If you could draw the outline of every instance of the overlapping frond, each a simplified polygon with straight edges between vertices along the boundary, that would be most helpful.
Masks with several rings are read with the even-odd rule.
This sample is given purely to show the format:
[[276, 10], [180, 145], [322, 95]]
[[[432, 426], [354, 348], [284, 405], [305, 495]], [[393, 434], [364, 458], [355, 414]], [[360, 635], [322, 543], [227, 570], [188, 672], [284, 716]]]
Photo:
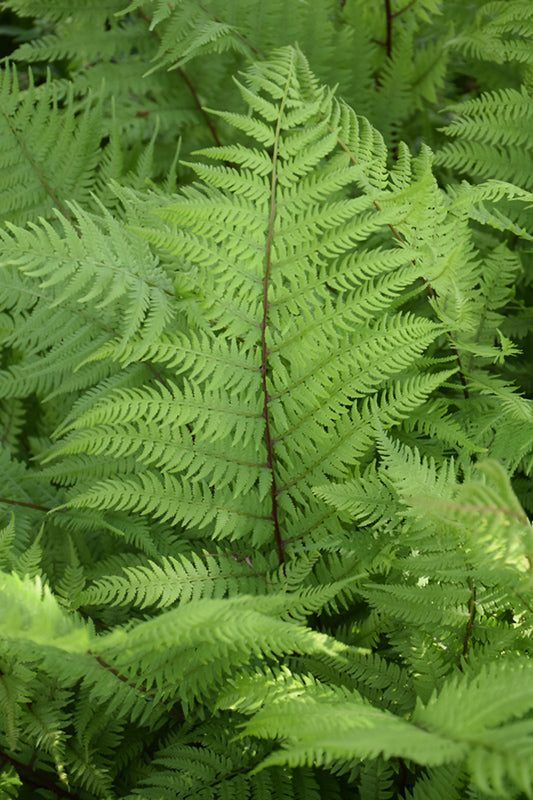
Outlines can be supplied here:
[[[258, 676], [247, 688], [252, 694], [243, 706], [252, 716], [245, 726], [243, 734], [267, 738], [283, 737], [280, 749], [267, 756], [260, 767], [283, 764], [297, 766], [316, 764], [328, 765], [357, 763], [358, 759], [374, 759], [380, 754], [412, 759], [433, 768], [430, 773], [437, 780], [435, 768], [448, 766], [447, 774], [456, 782], [465, 767], [482, 791], [497, 792], [502, 797], [508, 795], [510, 780], [519, 790], [529, 793], [531, 786], [531, 723], [528, 713], [532, 699], [530, 689], [531, 671], [525, 664], [504, 659], [487, 673], [450, 680], [425, 705], [419, 704], [409, 720], [370, 707], [357, 693], [283, 675], [279, 676], [277, 688], [272, 678]], [[223, 706], [240, 708], [229, 692]], [[464, 702], [468, 703], [471, 713], [465, 713]]]
[[70, 220], [70, 215], [67, 205], [69, 201], [86, 201], [95, 182], [101, 141], [104, 134], [101, 107], [96, 96], [85, 101], [83, 113], [79, 114], [76, 100], [72, 90], [65, 92], [49, 79], [45, 84], [35, 88], [31, 69], [28, 73], [29, 85], [24, 89], [20, 88], [21, 77], [14, 66], [6, 65], [0, 73], [0, 170], [2, 189], [0, 193], [0, 218], [21, 224], [41, 217], [52, 217], [54, 209], [58, 209]]
[[[78, 373], [78, 368], [108, 340], [119, 335], [125, 344], [141, 329], [147, 345], [154, 341], [176, 313], [172, 284], [142, 238], [128, 231], [108, 214], [96, 218], [74, 207], [75, 228], [63, 219], [60, 232], [45, 222], [28, 230], [12, 227], [2, 233], [2, 253], [0, 260], [2, 279], [1, 301], [4, 308], [12, 314], [13, 330], [4, 340], [6, 346], [17, 349], [23, 342], [27, 352], [3, 370], [1, 379], [4, 396], [26, 396], [35, 389], [48, 393], [68, 392], [92, 384], [96, 376], [104, 377], [110, 370], [97, 363]], [[57, 339], [58, 326], [62, 337]]]
[[227, 596], [231, 593], [255, 594], [266, 590], [271, 581], [262, 573], [260, 563], [253, 564], [250, 557], [241, 557], [237, 554], [206, 553], [202, 559], [194, 553], [191, 560], [170, 558], [163, 560], [161, 564], [143, 561], [137, 567], [125, 567], [120, 575], [112, 576], [97, 580], [79, 599], [84, 606], [112, 604], [133, 604], [143, 607], [155, 606], [163, 608], [182, 602], [188, 602], [203, 598], [218, 598]]
[[532, 60], [530, 39], [533, 28], [533, 15], [530, 4], [525, 0], [513, 0], [506, 2], [499, 0], [494, 0], [482, 4], [477, 12], [474, 24], [461, 31], [454, 40], [454, 44], [463, 51], [472, 54], [477, 58], [499, 64], [516, 61], [520, 64], [530, 64]]
[[524, 88], [520, 90], [508, 89], [485, 93], [480, 97], [450, 106], [449, 110], [455, 117], [443, 130], [452, 140], [436, 153], [436, 163], [478, 178], [493, 178], [513, 182], [531, 191], [533, 186], [531, 175], [531, 159], [528, 146], [533, 115], [533, 101], [528, 91]]

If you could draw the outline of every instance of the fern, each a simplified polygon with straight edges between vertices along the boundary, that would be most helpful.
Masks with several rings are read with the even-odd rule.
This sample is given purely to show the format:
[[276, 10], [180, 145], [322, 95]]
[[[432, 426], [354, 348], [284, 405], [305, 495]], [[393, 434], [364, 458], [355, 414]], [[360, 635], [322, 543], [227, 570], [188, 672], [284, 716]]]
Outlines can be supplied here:
[[[21, 93], [17, 71], [8, 65], [1, 76], [0, 94], [3, 152], [1, 164], [3, 189], [0, 210], [1, 217], [19, 223], [33, 220], [39, 216], [49, 216], [56, 207], [70, 220], [66, 200], [87, 200], [98, 162], [100, 137], [103, 133], [99, 103], [92, 98], [86, 103], [82, 115], [78, 115], [72, 89], [65, 95], [50, 81], [36, 89], [33, 83], [32, 73], [29, 71], [29, 86]], [[60, 100], [63, 108], [57, 108]]]
[[[393, 248], [379, 250], [369, 278], [364, 271], [370, 252], [363, 250], [360, 261], [344, 255], [353, 242], [384, 230], [395, 206], [380, 173], [378, 184], [391, 208], [383, 214], [364, 193], [341, 206], [334, 197], [318, 205], [316, 200], [354, 180], [374, 192], [375, 175], [359, 174], [337, 142], [339, 137], [327, 128], [342, 125], [354, 151], [369, 149], [364, 158], [381, 149], [379, 137], [373, 146], [370, 128], [357, 132], [357, 119], [321, 93], [306, 104], [290, 102], [300, 80], [308, 80], [305, 62], [298, 77], [298, 54], [287, 50], [274, 68], [283, 91], [276, 119], [273, 102], [246, 89], [242, 91], [265, 118], [254, 123], [274, 147], [274, 171], [270, 179], [243, 168], [238, 178], [230, 167], [196, 167], [209, 184], [187, 190], [183, 202], [163, 212], [170, 225], [181, 224], [174, 234], [145, 233], [156, 244], [199, 264], [203, 310], [212, 323], [194, 342], [169, 336], [161, 348], [150, 348], [147, 354], [157, 369], [186, 363], [187, 384], [175, 383], [170, 370], [164, 386], [140, 393], [136, 390], [109, 396], [79, 419], [58, 452], [100, 455], [103, 450], [119, 459], [137, 454], [147, 469], [122, 481], [112, 478], [92, 487], [72, 502], [75, 506], [132, 508], [197, 527], [212, 525], [214, 537], [242, 538], [252, 529], [254, 547], [274, 537], [280, 561], [283, 557], [282, 529], [292, 541], [320, 534], [323, 514], [308, 486], [328, 476], [341, 477], [346, 466], [369, 446], [371, 411], [368, 403], [357, 409], [356, 398], [378, 393], [389, 376], [406, 375], [383, 399], [383, 421], [397, 424], [450, 373], [409, 379], [409, 370], [423, 347], [434, 339], [439, 330], [431, 322], [398, 312], [383, 314], [392, 297], [417, 277], [417, 269]], [[299, 146], [303, 136], [312, 159], [330, 158], [321, 170], [300, 166]], [[360, 319], [360, 336], [347, 338], [345, 325]], [[241, 147], [232, 151], [233, 160], [250, 162], [250, 152]], [[302, 360], [302, 342], [305, 352], [321, 347], [319, 358]], [[265, 81], [264, 70], [252, 75], [253, 88]], [[238, 215], [232, 210], [231, 199], [238, 194], [241, 202]], [[220, 244], [220, 230], [229, 225], [227, 244]], [[105, 351], [120, 360], [122, 351], [113, 345]], [[325, 120], [314, 120], [325, 97]], [[339, 443], [332, 448], [330, 435], [324, 437], [324, 424]], [[125, 357], [130, 364], [135, 352], [133, 343]], [[173, 419], [169, 409], [178, 407], [183, 411]], [[366, 321], [378, 313], [374, 330]], [[204, 484], [191, 485], [190, 479], [199, 476]], [[238, 444], [239, 457], [228, 456]], [[68, 459], [60, 474], [70, 472]], [[174, 441], [174, 453], [164, 443]], [[380, 373], [371, 365], [380, 360]]]
[[80, 9], [60, 0], [7, 0], [0, 19], [13, 34], [0, 75], [2, 170], [0, 201], [0, 789], [1, 797], [155, 800], [407, 798], [417, 800], [532, 797], [531, 669], [529, 655], [533, 611], [531, 501], [533, 454], [530, 285], [531, 193], [527, 151], [531, 90], [530, 7], [526, 2], [322, 2], [260, 4], [256, 0], [86, 3]]

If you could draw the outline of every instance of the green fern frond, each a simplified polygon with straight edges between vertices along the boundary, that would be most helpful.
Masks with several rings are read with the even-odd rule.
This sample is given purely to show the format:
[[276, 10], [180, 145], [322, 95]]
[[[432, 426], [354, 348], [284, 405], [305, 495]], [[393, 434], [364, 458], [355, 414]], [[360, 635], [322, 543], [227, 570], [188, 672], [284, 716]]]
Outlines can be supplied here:
[[260, 572], [256, 574], [254, 566], [250, 567], [246, 560], [239, 561], [238, 553], [233, 557], [222, 554], [204, 554], [203, 558], [194, 553], [190, 560], [183, 557], [179, 560], [174, 558], [165, 559], [159, 564], [143, 561], [143, 566], [124, 568], [122, 575], [110, 576], [99, 580], [79, 598], [83, 605], [104, 605], [112, 600], [113, 604], [135, 604], [141, 607], [157, 605], [161, 609], [179, 602], [190, 602], [202, 598], [215, 599], [227, 596], [229, 589], [234, 588], [244, 594], [262, 593], [261, 581], [268, 581]]
[[432, 766], [463, 759], [467, 752], [466, 745], [424, 730], [393, 714], [374, 708], [355, 693], [310, 684], [305, 693], [287, 688], [283, 702], [269, 702], [246, 723], [244, 735], [275, 738], [281, 734], [283, 738], [283, 747], [270, 755], [263, 761], [261, 767], [284, 764], [294, 766], [309, 764], [332, 765], [339, 761], [354, 765], [360, 758], [373, 759], [380, 755], [406, 757]]
[[[76, 230], [63, 220], [63, 236], [45, 221], [29, 230], [12, 227], [2, 234], [2, 269], [4, 285], [1, 299], [6, 308], [16, 310], [18, 324], [5, 344], [16, 348], [20, 342], [33, 343], [23, 358], [2, 372], [3, 395], [26, 395], [37, 389], [53, 394], [71, 392], [93, 381], [95, 375], [104, 377], [109, 370], [98, 363], [76, 374], [80, 365], [106, 340], [119, 334], [125, 343], [141, 328], [148, 346], [175, 316], [174, 294], [169, 280], [143, 240], [134, 234], [127, 234], [121, 225], [108, 214], [98, 218], [74, 208]], [[51, 346], [52, 327], [62, 325], [63, 340], [58, 346]], [[66, 356], [67, 342], [70, 353]]]
[[22, 786], [22, 783], [13, 766], [9, 765], [0, 773], [0, 789], [8, 800], [15, 800], [19, 795], [19, 791]]
[[455, 485], [455, 469], [452, 461], [444, 462], [438, 467], [434, 459], [423, 457], [416, 451], [393, 441], [378, 429], [377, 434], [377, 446], [383, 460], [385, 477], [392, 482], [396, 490], [404, 501], [413, 496], [423, 496], [429, 494], [438, 494], [445, 497], [450, 495]]
[[[1, 499], [4, 524], [8, 524], [12, 517], [13, 508], [16, 509], [14, 528], [14, 535], [10, 557], [15, 561], [25, 553], [35, 538], [42, 522], [42, 513], [58, 506], [58, 495], [54, 488], [41, 483], [36, 475], [21, 461], [15, 458], [7, 448], [0, 448], [0, 481], [2, 488]], [[32, 569], [37, 566], [36, 562], [32, 561]]]
[[[68, 19], [71, 15], [71, 9], [65, 0], [54, 0], [52, 3], [45, 0], [10, 0], [10, 6], [16, 10], [22, 17], [36, 17], [54, 21], [58, 21]], [[93, 2], [89, 1], [81, 10], [81, 19], [85, 21], [108, 12], [103, 11], [102, 6], [99, 2]], [[106, 8], [110, 5], [106, 3]]]
[[391, 582], [385, 588], [375, 584], [360, 590], [371, 605], [381, 613], [407, 623], [414, 623], [417, 627], [427, 625], [429, 630], [439, 630], [443, 628], [459, 628], [465, 625], [466, 607], [469, 595], [468, 587], [454, 588], [447, 586], [442, 587], [437, 585], [423, 587], [423, 591], [420, 590], [423, 585], [407, 586], [395, 585]]
[[[193, 14], [191, 7], [184, 3], [181, 8], [176, 8], [173, 13], [168, 14], [169, 20], [165, 27], [158, 52], [154, 59], [155, 63], [153, 69], [164, 66], [170, 69], [175, 69], [184, 65], [192, 59], [207, 53], [221, 53], [228, 50], [235, 51], [247, 56], [253, 50], [234, 27], [212, 17], [202, 7], [196, 7]], [[153, 30], [161, 20], [161, 15], [156, 15], [150, 24]], [[160, 8], [166, 4], [161, 3]]]
[[42, 536], [44, 526], [41, 526], [39, 533], [29, 547], [14, 561], [13, 566], [16, 573], [24, 577], [35, 578], [41, 574], [42, 548], [40, 544], [40, 540]]
[[[341, 477], [371, 443], [374, 408], [356, 402], [386, 389], [376, 409], [386, 427], [404, 420], [450, 373], [416, 377], [416, 360], [441, 331], [427, 319], [395, 310], [405, 287], [417, 277], [418, 268], [403, 261], [395, 247], [385, 247], [387, 223], [397, 212], [385, 171], [386, 150], [374, 129], [318, 87], [300, 53], [288, 48], [270, 65], [255, 65], [249, 72], [249, 89], [243, 90], [261, 124], [274, 144], [269, 174], [224, 166], [196, 168], [207, 183], [184, 190], [178, 203], [153, 213], [167, 221], [167, 231], [139, 229], [157, 247], [163, 247], [197, 267], [203, 310], [211, 325], [197, 335], [164, 337], [160, 344], [135, 352], [136, 344], [109, 346], [103, 352], [132, 361], [145, 357], [171, 371], [163, 387], [117, 392], [80, 417], [58, 450], [67, 459], [57, 469], [57, 477], [70, 472], [68, 454], [105, 455], [118, 459], [135, 457], [142, 470], [124, 480], [115, 476], [88, 486], [72, 500], [72, 506], [130, 508], [199, 529], [208, 525], [216, 537], [251, 538], [258, 545], [274, 538], [280, 556], [283, 538], [315, 537], [328, 519], [329, 535], [339, 535], [343, 529], [321, 508], [309, 487], [327, 477]], [[348, 256], [355, 243], [375, 235], [381, 244], [374, 260], [364, 249], [357, 260]], [[347, 184], [355, 183], [364, 194], [339, 202]], [[386, 212], [375, 208], [374, 196], [391, 194]], [[304, 134], [311, 160], [302, 160], [300, 146]], [[219, 152], [209, 151], [211, 158], [223, 159]], [[235, 155], [245, 163], [243, 147]], [[338, 191], [330, 196], [332, 179]], [[301, 90], [310, 100], [297, 99]], [[184, 373], [180, 382], [172, 374]]]
[[[463, 539], [466, 552], [472, 554], [486, 586], [496, 582], [503, 586], [514, 585], [518, 588], [524, 581], [527, 587], [528, 562], [531, 557], [533, 542], [530, 524], [511, 488], [509, 480], [496, 461], [484, 461], [479, 466], [486, 480], [468, 480], [452, 499], [440, 501], [433, 498], [434, 507], [445, 525], [452, 526]], [[422, 498], [416, 498], [414, 504], [422, 509], [426, 504]], [[490, 574], [493, 569], [497, 571], [498, 579], [490, 579]]]
[[345, 511], [360, 524], [367, 525], [381, 525], [391, 517], [395, 512], [394, 498], [389, 489], [385, 486], [376, 473], [375, 465], [371, 465], [360, 475], [356, 474], [353, 479], [348, 482], [340, 484], [327, 484], [315, 487], [313, 492], [340, 511]]
[[443, 131], [454, 140], [436, 153], [436, 164], [451, 167], [479, 178], [494, 178], [513, 182], [527, 189], [532, 190], [530, 160], [524, 147], [528, 139], [528, 123], [533, 117], [533, 101], [524, 87], [521, 91], [510, 89], [484, 93], [481, 97], [451, 106], [449, 110], [457, 116]]
[[321, 790], [325, 790], [328, 796], [335, 800], [339, 797], [335, 778], [328, 780], [307, 767], [292, 773], [276, 768], [254, 775], [250, 775], [250, 770], [268, 749], [251, 741], [228, 743], [227, 738], [231, 728], [225, 719], [217, 719], [210, 725], [198, 725], [193, 733], [179, 733], [172, 736], [158, 749], [151, 764], [142, 769], [134, 792], [128, 797], [140, 797], [152, 800], [161, 797], [161, 790], [171, 793], [174, 798], [185, 798], [190, 795], [191, 787], [197, 785], [199, 797], [223, 799], [228, 797], [245, 800], [250, 797], [267, 798], [274, 800], [307, 800], [321, 796]]
[[403, 429], [407, 432], [417, 432], [416, 444], [421, 451], [426, 447], [445, 443], [445, 445], [455, 448], [464, 454], [472, 454], [476, 452], [483, 452], [483, 448], [475, 444], [471, 437], [469, 437], [458, 423], [450, 418], [448, 414], [448, 404], [443, 399], [433, 399], [412, 412], [409, 418], [403, 422]]
[[0, 573], [0, 589], [3, 600], [0, 613], [1, 638], [28, 638], [37, 643], [48, 644], [52, 641], [55, 646], [68, 650], [78, 651], [88, 644], [88, 633], [85, 625], [77, 619], [67, 616], [61, 609], [48, 587], [44, 586], [38, 577], [33, 580], [28, 578], [22, 579], [13, 574]]
[[533, 17], [530, 5], [526, 0], [511, 0], [511, 2], [502, 2], [502, 0], [495, 0], [482, 4], [476, 16], [475, 26], [456, 37], [453, 43], [460, 49], [473, 54], [476, 58], [493, 61], [497, 64], [513, 61], [530, 63], [532, 59], [529, 39], [533, 26]]
[[[349, 763], [358, 758], [375, 758], [380, 752], [409, 758], [431, 767], [450, 765], [465, 766], [476, 784], [484, 791], [495, 790], [506, 796], [505, 782], [509, 779], [527, 793], [530, 789], [531, 772], [529, 728], [531, 721], [509, 722], [514, 717], [525, 717], [531, 704], [530, 671], [523, 665], [502, 662], [491, 670], [490, 679], [477, 681], [468, 675], [458, 680], [450, 680], [426, 706], [418, 706], [410, 722], [370, 707], [355, 694], [338, 689], [334, 690], [308, 682], [304, 693], [298, 682], [285, 679], [284, 694], [267, 694], [263, 705], [245, 725], [245, 735], [263, 737], [283, 736], [282, 748], [268, 756], [260, 767], [276, 764], [302, 765], [312, 763], [333, 764], [338, 760]], [[458, 697], [458, 689], [462, 699], [467, 698], [473, 709], [471, 716], [465, 716], [464, 707]], [[482, 769], [487, 766], [489, 753], [493, 748], [498, 755], [488, 773]], [[517, 744], [522, 750], [518, 753], [513, 749]], [[512, 690], [511, 703], [506, 704]]]
[[[312, 656], [303, 656], [295, 660], [301, 674], [311, 674], [323, 684], [341, 686], [359, 693], [376, 707], [386, 709], [401, 716], [410, 713], [413, 709], [416, 696], [408, 672], [400, 665], [380, 658], [361, 647], [349, 646], [337, 647]], [[239, 687], [240, 692], [244, 690], [244, 685]]]
[[[480, 97], [450, 106], [448, 110], [457, 116], [452, 121], [444, 130], [449, 136], [466, 139], [475, 139], [488, 145], [523, 146], [527, 143], [530, 127], [529, 122], [533, 114], [531, 99], [525, 89], [518, 91], [511, 89], [507, 89], [484, 94], [480, 103]], [[508, 125], [509, 120], [513, 121], [512, 127]]]
[[[124, 649], [125, 631], [114, 631], [99, 641], [99, 655], [134, 686], [141, 680], [146, 690], [155, 693], [159, 701], [177, 702], [176, 689], [178, 685], [179, 699], [185, 709], [189, 709], [199, 698], [209, 695], [231, 674], [254, 658], [263, 658], [275, 653], [298, 651], [312, 651], [327, 646], [324, 638], [293, 622], [282, 621], [277, 616], [287, 597], [272, 597], [273, 602], [268, 602], [266, 597], [254, 598], [245, 595], [229, 600], [203, 600], [167, 611], [155, 618], [138, 624], [128, 630], [128, 648]], [[289, 603], [289, 608], [297, 614], [303, 609], [313, 609], [314, 600], [300, 597]], [[239, 626], [234, 625], [237, 617]]]
[[8, 524], [0, 530], [0, 567], [4, 567], [5, 563], [9, 557], [15, 535], [14, 517], [13, 514]]
[[388, 800], [393, 797], [393, 771], [391, 766], [382, 759], [375, 759], [363, 765], [361, 770], [360, 785], [360, 796], [361, 800], [371, 800], [372, 797], [376, 800]]
[[20, 224], [42, 217], [52, 217], [54, 208], [58, 208], [67, 220], [72, 220], [67, 205], [69, 201], [85, 202], [95, 181], [100, 142], [104, 132], [101, 107], [97, 97], [87, 97], [81, 114], [71, 88], [64, 97], [50, 77], [44, 85], [35, 88], [31, 69], [28, 88], [21, 91], [16, 67], [7, 65], [0, 72], [0, 106], [2, 117], [0, 132], [2, 187], [0, 194], [0, 218]]
[[26, 420], [27, 410], [23, 402], [20, 398], [6, 398], [0, 405], [0, 443], [12, 449], [17, 448], [17, 443]]
[[[127, 54], [131, 48], [141, 46], [142, 39], [132, 31], [133, 19], [127, 26], [122, 24], [116, 19], [116, 15], [123, 7], [123, 0], [112, 0], [104, 5], [90, 0], [79, 9], [79, 14], [73, 15], [69, 13], [68, 5], [60, 1], [52, 3], [46, 2], [29, 3], [18, 0], [11, 4], [21, 14], [31, 17], [38, 17], [46, 21], [49, 26], [47, 34], [20, 44], [13, 54], [14, 59], [31, 63], [40, 61], [51, 62], [61, 59], [70, 59], [78, 63], [89, 62], [95, 52], [105, 59]], [[89, 29], [91, 36], [86, 36]]]
[[[464, 774], [464, 770], [456, 765], [447, 765], [436, 767], [426, 770], [424, 774], [417, 779], [412, 791], [407, 792], [406, 797], [409, 800], [424, 800], [429, 797], [439, 800], [461, 800], [464, 796], [466, 775]], [[472, 799], [477, 798], [477, 793], [473, 793], [471, 787], [469, 787], [469, 795]]]
[[457, 735], [458, 728], [457, 721], [459, 708], [461, 740], [470, 744], [467, 764], [474, 780], [483, 791], [497, 792], [502, 796], [508, 794], [506, 783], [511, 782], [528, 795], [531, 791], [531, 730], [533, 723], [528, 717], [533, 701], [531, 690], [532, 674], [528, 664], [503, 659], [474, 677], [467, 674], [462, 678], [449, 681], [438, 694], [431, 699], [425, 707], [417, 707], [412, 720], [427, 729], [437, 731], [442, 735]]

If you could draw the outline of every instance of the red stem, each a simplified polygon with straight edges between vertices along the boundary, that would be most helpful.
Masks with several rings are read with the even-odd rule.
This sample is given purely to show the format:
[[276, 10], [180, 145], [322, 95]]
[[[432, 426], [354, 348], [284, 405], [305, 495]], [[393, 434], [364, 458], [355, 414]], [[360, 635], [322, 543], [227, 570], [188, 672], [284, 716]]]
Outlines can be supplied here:
[[[279, 520], [277, 496], [276, 474], [274, 468], [274, 457], [272, 436], [270, 430], [269, 407], [270, 399], [267, 386], [268, 352], [266, 340], [266, 335], [268, 311], [268, 285], [271, 266], [271, 253], [273, 230], [273, 222], [275, 211], [274, 193], [272, 193], [271, 212], [267, 245], [266, 266], [263, 284], [263, 316], [261, 324], [261, 365], [260, 370], [262, 378], [262, 385], [264, 402], [262, 415], [265, 421], [265, 431], [264, 435], [267, 454], [267, 466], [271, 473], [272, 480], [271, 485], [272, 510], [271, 517], [273, 522], [278, 558], [281, 565], [284, 561], [284, 555]], [[275, 180], [275, 167], [273, 173], [273, 184]]]
[[393, 15], [391, 9], [391, 5], [390, 0], [385, 0], [386, 26], [386, 47], [387, 57], [390, 58], [392, 50], [392, 21]]
[[395, 18], [401, 15], [406, 11], [412, 6], [413, 6], [416, 1], [417, 0], [410, 0], [410, 2], [405, 6], [391, 15], [391, 18]]
[[51, 508], [27, 502], [18, 501], [2, 497], [0, 497], [0, 502], [10, 505], [14, 505], [22, 507], [25, 507], [45, 512], [47, 513], [53, 510]]
[[270, 209], [266, 250], [266, 263], [263, 284], [263, 314], [260, 326], [261, 334], [261, 365], [260, 370], [262, 379], [263, 401], [263, 410], [262, 415], [265, 421], [265, 431], [264, 436], [267, 453], [267, 459], [266, 464], [271, 473], [271, 499], [272, 507], [271, 518], [273, 522], [277, 553], [280, 565], [284, 563], [284, 553], [279, 520], [278, 497], [279, 491], [276, 484], [276, 472], [274, 466], [275, 458], [274, 454], [273, 439], [270, 428], [269, 407], [271, 400], [268, 391], [267, 381], [268, 359], [269, 351], [267, 347], [266, 336], [269, 304], [268, 297], [269, 282], [272, 265], [272, 250], [276, 209], [277, 171], [278, 145], [281, 127], [281, 121], [286, 99], [286, 93], [280, 105], [272, 156], [272, 169], [270, 193]]
[[190, 91], [196, 105], [206, 124], [212, 135], [217, 147], [221, 147], [221, 142], [218, 136], [217, 132], [211, 119], [204, 109], [194, 86], [187, 75], [181, 67], [177, 70]]
[[[222, 146], [216, 130], [211, 119], [202, 106], [197, 92], [194, 86], [185, 72], [181, 67], [178, 67], [178, 72], [189, 90], [197, 107], [207, 126], [211, 133], [217, 147]], [[139, 16], [150, 26], [151, 21], [144, 11], [139, 10]], [[152, 33], [158, 40], [160, 37], [156, 30], [152, 30]]]

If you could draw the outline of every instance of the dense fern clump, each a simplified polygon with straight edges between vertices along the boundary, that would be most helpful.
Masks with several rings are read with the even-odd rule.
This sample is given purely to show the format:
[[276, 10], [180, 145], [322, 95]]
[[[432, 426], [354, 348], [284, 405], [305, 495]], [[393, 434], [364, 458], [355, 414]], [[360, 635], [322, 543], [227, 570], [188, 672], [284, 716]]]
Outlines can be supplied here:
[[179, 2], [6, 0], [0, 13], [6, 46], [0, 86], [0, 798], [275, 800], [437, 800], [533, 797], [533, 667], [529, 656], [533, 608], [533, 488], [531, 134], [533, 78], [532, 7], [528, 1], [397, 0]]

